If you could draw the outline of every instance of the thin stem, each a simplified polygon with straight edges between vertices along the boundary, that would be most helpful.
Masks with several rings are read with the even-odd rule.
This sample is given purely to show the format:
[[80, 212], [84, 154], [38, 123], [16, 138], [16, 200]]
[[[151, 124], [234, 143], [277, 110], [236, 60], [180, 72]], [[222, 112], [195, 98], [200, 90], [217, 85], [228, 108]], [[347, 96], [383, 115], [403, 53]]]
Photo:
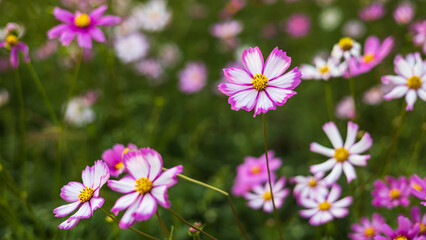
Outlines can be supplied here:
[[334, 121], [334, 109], [333, 98], [331, 84], [329, 79], [327, 82], [326, 80], [324, 84], [325, 90], [325, 94], [327, 106], [328, 113], [329, 119], [329, 121]]
[[420, 128], [421, 128], [420, 132], [413, 149], [410, 162], [410, 168], [408, 169], [412, 169], [412, 167], [416, 167], [418, 160], [419, 154], [423, 141], [424, 134], [426, 131], [426, 114], [425, 112]]
[[166, 238], [169, 238], [170, 234], [167, 228], [161, 218], [158, 212], [158, 209], [156, 212], [156, 216], [162, 230]]
[[356, 91], [354, 79], [350, 74], [348, 81], [349, 83], [350, 92], [353, 100], [354, 105], [354, 109], [355, 115], [353, 121], [356, 122], [357, 122], [358, 114], [357, 104], [356, 95]]
[[52, 121], [56, 124], [58, 123], [58, 120], [55, 113], [54, 112], [46, 93], [42, 83], [41, 82], [31, 62], [28, 62], [27, 65], [28, 68], [35, 83], [43, 98], [44, 103], [48, 110]]
[[171, 209], [169, 208], [168, 210], [176, 217], [185, 224], [195, 229], [200, 232], [206, 236], [211, 239], [217, 240], [216, 238], [207, 233], [195, 226], [191, 224], [181, 217], [175, 212]]
[[267, 143], [266, 130], [265, 115], [266, 114], [262, 113], [263, 126], [264, 132], [264, 137], [265, 153], [267, 168], [268, 176], [268, 180], [271, 197], [275, 217], [279, 234], [281, 240], [282, 239], [283, 239], [281, 228], [280, 220], [278, 214], [276, 207], [274, 198], [273, 193], [271, 178], [270, 170], [269, 165], [269, 161], [267, 151], [268, 153]]
[[22, 85], [19, 74], [18, 69], [15, 69], [16, 86], [17, 90], [18, 97], [19, 103], [20, 121], [21, 143], [20, 150], [21, 148], [22, 160], [22, 190], [26, 192], [27, 186], [27, 166], [26, 145], [26, 134], [25, 117], [24, 102], [22, 89]]
[[[138, 230], [132, 227], [129, 227], [129, 229], [141, 235], [150, 239], [157, 240], [161, 240]], [[111, 218], [114, 221], [118, 223], [119, 223], [119, 219], [118, 221], [114, 216], [110, 214], [105, 210], [101, 207], [100, 209], [104, 212], [104, 214]]]

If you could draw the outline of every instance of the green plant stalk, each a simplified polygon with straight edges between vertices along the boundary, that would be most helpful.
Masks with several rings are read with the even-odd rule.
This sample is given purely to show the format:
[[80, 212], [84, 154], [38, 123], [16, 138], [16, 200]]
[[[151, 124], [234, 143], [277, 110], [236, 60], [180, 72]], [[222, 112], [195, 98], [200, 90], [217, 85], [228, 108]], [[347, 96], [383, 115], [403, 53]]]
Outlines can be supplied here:
[[274, 198], [273, 193], [271, 178], [270, 170], [269, 166], [268, 151], [267, 143], [266, 130], [265, 115], [263, 112], [262, 115], [263, 124], [264, 136], [265, 153], [267, 168], [268, 176], [268, 180], [271, 197], [276, 223], [278, 230], [280, 238], [281, 239], [283, 239], [280, 220], [278, 215], [278, 211], [277, 211]]
[[325, 89], [325, 94], [327, 106], [329, 121], [334, 121], [334, 107], [332, 91], [330, 80], [326, 81], [325, 81], [324, 85]]
[[421, 128], [420, 132], [413, 149], [410, 162], [410, 168], [408, 169], [412, 169], [412, 168], [417, 166], [418, 159], [420, 150], [423, 142], [423, 138], [426, 131], [426, 114], [425, 112], [420, 128]]
[[352, 76], [349, 76], [348, 83], [349, 81], [349, 86], [351, 95], [353, 100], [354, 106], [355, 115], [353, 120], [356, 124], [358, 118], [358, 114], [359, 114], [357, 106], [356, 91], [354, 79]]
[[21, 79], [20, 78], [18, 69], [15, 69], [15, 79], [16, 85], [19, 104], [20, 131], [21, 141], [20, 139], [21, 144], [20, 148], [22, 156], [22, 174], [22, 178], [21, 183], [22, 191], [26, 191], [27, 187], [27, 168], [26, 137], [25, 115], [24, 103], [22, 87]]
[[169, 208], [168, 210], [176, 217], [185, 224], [195, 229], [203, 234], [207, 237], [214, 240], [218, 240], [217, 239], [204, 231], [191, 224], [184, 219], [176, 213], [176, 212]]
[[156, 212], [156, 216], [162, 230], [164, 235], [165, 235], [166, 238], [170, 238], [170, 233], [162, 220], [158, 212], [158, 209]]

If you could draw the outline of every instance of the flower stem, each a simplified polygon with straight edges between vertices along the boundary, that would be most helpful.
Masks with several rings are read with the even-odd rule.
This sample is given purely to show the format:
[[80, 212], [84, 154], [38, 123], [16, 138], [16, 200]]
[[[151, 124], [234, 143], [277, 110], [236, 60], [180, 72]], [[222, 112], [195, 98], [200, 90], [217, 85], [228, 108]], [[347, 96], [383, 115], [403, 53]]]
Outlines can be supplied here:
[[[129, 229], [141, 235], [150, 239], [157, 240], [161, 240], [138, 230], [132, 227], [129, 227]], [[109, 213], [101, 207], [100, 209], [104, 212], [104, 214], [111, 218], [114, 221], [118, 223], [119, 223], [119, 219], [118, 221], [113, 215]]]
[[425, 112], [420, 128], [421, 128], [420, 132], [413, 149], [410, 162], [410, 168], [408, 169], [412, 169], [412, 168], [417, 166], [418, 159], [420, 150], [423, 142], [424, 133], [426, 132], [426, 112]]
[[22, 86], [18, 69], [15, 69], [15, 79], [19, 104], [20, 122], [20, 133], [21, 137], [20, 144], [22, 163], [22, 190], [26, 192], [27, 186], [27, 166], [26, 145], [26, 135], [25, 116], [24, 101], [23, 97]]
[[329, 118], [329, 121], [334, 121], [334, 109], [333, 98], [331, 84], [329, 79], [327, 82], [326, 80], [324, 84], [325, 88], [325, 94], [327, 105], [328, 114]]
[[175, 212], [171, 209], [169, 208], [168, 210], [176, 217], [185, 224], [195, 229], [203, 234], [207, 237], [214, 240], [218, 240], [216, 238], [207, 233], [195, 226], [191, 224], [181, 217]]
[[353, 120], [356, 124], [358, 117], [357, 101], [356, 98], [356, 91], [354, 79], [350, 74], [348, 79], [350, 91], [353, 101], [354, 105], [354, 109], [355, 115]]
[[266, 130], [265, 115], [266, 114], [262, 113], [263, 126], [264, 132], [264, 136], [265, 154], [267, 167], [268, 175], [268, 180], [271, 197], [275, 217], [280, 239], [283, 239], [281, 228], [280, 220], [278, 214], [276, 207], [274, 198], [273, 193], [272, 185], [271, 181], [271, 177], [269, 165], [269, 161], [267, 151], [268, 153], [267, 143]]
[[169, 235], [171, 234], [170, 233], [162, 220], [158, 212], [158, 209], [156, 212], [156, 216], [162, 230], [164, 234], [167, 239], [172, 236]]

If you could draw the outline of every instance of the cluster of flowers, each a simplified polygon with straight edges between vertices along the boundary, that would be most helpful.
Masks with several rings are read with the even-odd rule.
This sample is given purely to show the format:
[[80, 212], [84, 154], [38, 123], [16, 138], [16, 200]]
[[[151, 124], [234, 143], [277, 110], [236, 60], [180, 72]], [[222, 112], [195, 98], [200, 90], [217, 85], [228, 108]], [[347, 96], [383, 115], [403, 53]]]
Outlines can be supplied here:
[[[79, 208], [74, 214], [58, 226], [62, 229], [70, 229], [76, 226], [80, 219], [85, 219], [90, 218], [95, 210], [102, 207], [104, 203], [104, 198], [100, 196], [100, 189], [106, 182], [113, 191], [125, 194], [117, 200], [111, 210], [112, 213], [117, 216], [119, 212], [127, 209], [121, 218], [119, 225], [122, 228], [127, 228], [133, 225], [137, 221], [144, 221], [149, 219], [156, 213], [158, 203], [165, 208], [170, 208], [170, 204], [167, 193], [168, 188], [177, 183], [177, 175], [182, 172], [182, 165], [176, 166], [167, 170], [163, 171], [163, 162], [160, 154], [154, 150], [149, 148], [144, 148], [138, 149], [134, 144], [129, 144], [127, 148], [120, 144], [117, 144], [111, 149], [106, 150], [102, 156], [102, 160], [96, 161], [92, 167], [87, 166], [82, 172], [82, 183], [78, 182], [70, 182], [66, 185], [62, 187], [60, 196], [70, 204], [61, 206], [53, 210], [56, 217], [63, 217], [70, 214]], [[110, 180], [110, 175], [118, 178], [120, 174], [128, 174], [119, 180]]]

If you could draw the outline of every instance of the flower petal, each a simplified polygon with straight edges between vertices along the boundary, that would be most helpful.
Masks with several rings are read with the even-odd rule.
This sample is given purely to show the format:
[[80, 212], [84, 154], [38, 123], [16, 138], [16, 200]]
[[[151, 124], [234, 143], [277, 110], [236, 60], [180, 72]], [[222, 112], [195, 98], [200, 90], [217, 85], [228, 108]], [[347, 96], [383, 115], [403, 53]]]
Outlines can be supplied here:
[[413, 110], [414, 103], [415, 103], [417, 99], [417, 95], [415, 90], [411, 89], [407, 92], [407, 94], [405, 98], [407, 104], [406, 109], [406, 111], [410, 111]]
[[333, 158], [330, 159], [323, 163], [310, 166], [310, 169], [311, 173], [315, 174], [320, 172], [324, 172], [329, 170], [333, 168], [333, 167], [336, 163], [336, 160]]
[[316, 214], [319, 211], [318, 208], [311, 208], [313, 209], [300, 210], [299, 212], [301, 216], [305, 218], [309, 218]]
[[134, 201], [123, 215], [121, 219], [120, 220], [119, 227], [122, 228], [128, 228], [134, 224], [136, 220], [133, 216], [140, 204], [142, 197], [142, 195], [138, 195], [140, 196]]
[[84, 186], [84, 185], [78, 182], [69, 182], [68, 184], [63, 186], [61, 189], [61, 193], [60, 195], [65, 201], [70, 202], [74, 202], [79, 200], [78, 194], [79, 195], [81, 190], [83, 190]]
[[17, 47], [13, 47], [11, 48], [10, 57], [10, 62], [13, 68], [17, 68], [19, 65], [19, 54], [18, 49]]
[[92, 42], [91, 37], [89, 33], [78, 33], [77, 36], [78, 45], [83, 48], [87, 48], [88, 49], [92, 48]]
[[105, 201], [104, 198], [100, 197], [92, 197], [92, 199], [90, 201], [91, 210], [92, 212], [99, 208], [103, 205]]
[[152, 149], [148, 148], [143, 148], [139, 150], [142, 152], [144, 159], [146, 159], [148, 163], [150, 166], [150, 170], [148, 175], [149, 180], [153, 181], [161, 172], [162, 171], [163, 163], [161, 155], [156, 151]]
[[96, 20], [96, 25], [107, 26], [113, 26], [119, 24], [121, 22], [121, 18], [116, 16], [111, 16], [107, 15], [107, 16], [102, 17]]
[[248, 89], [240, 91], [236, 93], [229, 97], [228, 101], [231, 105], [231, 109], [234, 110], [239, 111], [237, 110], [243, 109], [247, 111], [251, 111], [255, 106], [257, 102], [257, 98], [259, 91], [253, 88], [249, 89]]
[[332, 203], [334, 203], [339, 197], [341, 193], [341, 187], [339, 185], [335, 184], [333, 184], [331, 189], [327, 198], [327, 202]]
[[104, 34], [99, 28], [95, 27], [91, 29], [89, 33], [90, 33], [90, 35], [95, 41], [100, 42], [105, 42], [105, 36]]
[[412, 73], [410, 66], [402, 56], [398, 55], [395, 59], [394, 61], [395, 71], [396, 72], [407, 78], [411, 77]]
[[247, 204], [249, 206], [254, 209], [258, 209], [262, 207], [264, 203], [263, 199], [262, 197], [258, 197], [248, 201]]
[[175, 185], [177, 182], [177, 175], [181, 173], [183, 171], [183, 167], [180, 165], [179, 165], [162, 172], [160, 176], [153, 181], [153, 187], [159, 186], [161, 185], [165, 185], [168, 187]]
[[111, 212], [112, 212], [117, 216], [119, 212], [127, 208], [135, 202], [140, 195], [140, 193], [136, 191], [135, 192], [124, 195], [118, 199], [117, 200], [111, 210]]
[[381, 81], [385, 84], [406, 85], [405, 84], [407, 83], [407, 79], [404, 78], [400, 76], [390, 75], [386, 75], [381, 77]]
[[167, 186], [165, 185], [161, 185], [163, 186], [158, 186], [151, 189], [151, 193], [152, 195], [161, 206], [165, 208], [170, 208], [170, 203], [168, 200], [167, 190]]
[[334, 183], [338, 180], [341, 175], [342, 171], [342, 164], [338, 163], [334, 165], [333, 169], [326, 178], [324, 178], [325, 183], [328, 185], [330, 185]]
[[336, 201], [333, 203], [333, 207], [345, 208], [352, 204], [352, 199], [353, 201], [352, 197], [348, 196], [349, 197], [346, 197], [340, 200]]
[[68, 230], [76, 226], [78, 223], [80, 219], [76, 218], [72, 219], [68, 219], [60, 224], [59, 227], [61, 229]]
[[259, 92], [256, 105], [254, 111], [254, 117], [259, 114], [262, 113], [266, 113], [270, 110], [275, 110], [276, 108], [275, 104], [272, 101], [268, 96], [265, 91], [259, 91]]
[[157, 205], [155, 199], [152, 197], [150, 193], [145, 193], [147, 194], [144, 194], [141, 202], [137, 210], [133, 213], [133, 217], [138, 221], [142, 221], [147, 220], [154, 215], [154, 214], [157, 209]]
[[359, 154], [363, 152], [368, 150], [372, 145], [373, 141], [369, 133], [366, 132], [363, 136], [360, 141], [355, 144], [350, 148], [347, 150], [351, 153], [349, 154]]
[[270, 54], [267, 59], [265, 63], [265, 67], [264, 68], [263, 73], [267, 78], [271, 80], [275, 78], [280, 76], [287, 70], [291, 63], [291, 58], [286, 55], [286, 52], [284, 52], [276, 47]]
[[352, 164], [356, 166], [366, 166], [367, 164], [367, 160], [370, 159], [370, 155], [364, 155], [352, 154], [348, 157], [348, 161]]
[[135, 191], [135, 184], [136, 180], [132, 177], [128, 175], [117, 181], [118, 180], [109, 180], [108, 182], [108, 186], [114, 191], [122, 193], [129, 193]]
[[64, 31], [61, 35], [59, 40], [63, 44], [61, 45], [67, 46], [72, 42], [75, 36], [75, 33], [70, 31]]
[[[223, 93], [229, 96], [230, 96], [237, 93], [238, 92], [246, 90], [254, 89], [252, 85], [244, 85], [229, 83], [221, 83], [219, 86], [219, 90]], [[257, 91], [256, 94], [257, 96]]]
[[231, 68], [223, 69], [224, 74], [226, 78], [230, 83], [239, 84], [252, 84], [252, 76], [243, 69], [235, 67]]
[[265, 91], [270, 99], [273, 101], [274, 105], [276, 105], [280, 106], [284, 105], [289, 98], [296, 94], [296, 92], [291, 90], [284, 89], [272, 87], [267, 87], [265, 90]]
[[324, 132], [325, 132], [332, 144], [335, 149], [341, 148], [343, 146], [343, 142], [340, 134], [334, 122], [329, 122], [323, 125], [323, 127]]
[[77, 201], [72, 203], [60, 206], [54, 209], [53, 212], [55, 215], [55, 217], [63, 217], [68, 215], [72, 212], [79, 206], [81, 202], [79, 201]]
[[86, 166], [85, 170], [82, 171], [82, 175], [83, 185], [89, 187], [93, 188], [94, 178], [94, 167]]
[[92, 216], [92, 211], [89, 202], [84, 202], [80, 207], [78, 211], [68, 219], [80, 218], [78, 219], [85, 218], [90, 218], [91, 214]]
[[93, 187], [95, 190], [96, 188], [99, 193], [99, 189], [109, 180], [110, 176], [108, 167], [105, 162], [101, 161], [103, 160], [100, 160], [96, 161], [93, 167], [94, 174]]
[[356, 140], [356, 135], [358, 130], [358, 126], [357, 124], [350, 121], [348, 123], [347, 131], [347, 135], [346, 140], [344, 146], [345, 149], [349, 149], [354, 143]]
[[71, 24], [74, 24], [74, 15], [70, 12], [66, 10], [62, 9], [58, 7], [55, 7], [53, 13], [53, 14], [56, 18], [57, 19], [63, 22]]
[[310, 151], [313, 152], [318, 153], [324, 155], [328, 157], [333, 157], [336, 150], [328, 148], [321, 145], [315, 142], [310, 144]]
[[123, 163], [125, 166], [127, 170], [134, 178], [134, 179], [138, 179], [142, 177], [148, 177], [149, 172], [150, 170], [150, 166], [146, 159], [144, 158], [142, 153], [138, 151], [132, 151], [134, 152], [129, 152], [123, 156]]
[[346, 176], [347, 180], [348, 183], [352, 181], [352, 180], [356, 178], [356, 173], [354, 168], [350, 163], [346, 161], [346, 162], [343, 163], [343, 170]]
[[409, 89], [408, 86], [402, 85], [404, 86], [398, 86], [394, 88], [391, 92], [387, 93], [384, 97], [384, 99], [388, 100], [397, 98], [401, 98], [402, 96], [406, 94]]
[[107, 5], [103, 5], [95, 9], [91, 12], [89, 16], [93, 19], [97, 19], [102, 16], [107, 9], [108, 8]]
[[258, 47], [252, 48], [250, 47], [249, 49], [245, 49], [243, 52], [242, 57], [243, 63], [245, 67], [251, 75], [253, 75], [263, 73], [264, 60], [261, 52]]
[[298, 70], [297, 66], [290, 71], [283, 75], [277, 78], [273, 79], [268, 82], [268, 86], [272, 86], [287, 89], [292, 90], [299, 85], [301, 81], [300, 79], [302, 75], [302, 73]]
[[349, 212], [348, 209], [342, 208], [332, 207], [331, 209], [330, 207], [330, 212], [334, 217], [338, 218], [342, 218], [346, 216]]
[[64, 24], [60, 24], [50, 29], [47, 34], [49, 39], [51, 39], [59, 37], [64, 31], [68, 30], [69, 26], [70, 25]]

